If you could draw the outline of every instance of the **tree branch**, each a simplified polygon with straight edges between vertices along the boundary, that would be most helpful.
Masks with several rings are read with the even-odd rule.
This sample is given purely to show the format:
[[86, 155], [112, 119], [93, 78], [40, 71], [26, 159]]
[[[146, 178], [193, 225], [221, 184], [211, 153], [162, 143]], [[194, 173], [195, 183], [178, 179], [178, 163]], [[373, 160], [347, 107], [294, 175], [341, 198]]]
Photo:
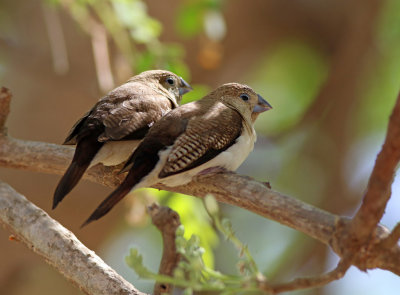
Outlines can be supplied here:
[[[233, 205], [238, 206], [301, 231], [328, 245], [335, 227], [335, 219], [339, 217], [290, 197], [268, 189], [266, 185], [246, 176], [242, 176], [232, 172], [225, 172], [212, 175], [206, 175], [198, 176], [188, 185], [171, 188], [161, 185], [154, 186], [157, 188], [202, 197], [209, 193], [213, 194], [218, 201]], [[62, 175], [70, 163], [73, 153], [73, 148], [46, 143], [20, 140], [2, 136], [0, 140], [0, 165], [6, 167], [45, 173]], [[88, 170], [84, 177], [85, 179], [111, 187], [115, 187], [121, 182], [123, 175], [117, 175], [119, 169], [115, 167], [105, 167], [100, 164]]]
[[314, 287], [317, 287], [325, 285], [335, 280], [337, 280], [343, 277], [348, 269], [351, 265], [349, 259], [344, 259], [340, 261], [335, 269], [325, 274], [319, 276], [307, 278], [297, 278], [290, 282], [274, 285], [266, 290], [271, 290], [274, 294], [284, 292]]
[[351, 222], [350, 231], [359, 246], [365, 243], [383, 216], [387, 203], [391, 196], [391, 188], [395, 173], [396, 167], [400, 160], [400, 93], [397, 100], [390, 118], [386, 138], [381, 150], [377, 157], [374, 168], [370, 177], [366, 193], [364, 197], [362, 205]]
[[[177, 252], [175, 240], [176, 240], [176, 232], [179, 226], [181, 225], [179, 215], [174, 211], [168, 207], [161, 207], [156, 204], [152, 204], [152, 205], [148, 207], [148, 212], [152, 219], [152, 223], [158, 228], [162, 235], [163, 241], [163, 253], [159, 269], [159, 274], [170, 276], [174, 276], [173, 275], [174, 270], [178, 264], [179, 260], [181, 259], [181, 255]], [[173, 289], [173, 285], [164, 283], [156, 283], [154, 289], [154, 295], [168, 294], [172, 294]]]
[[80, 288], [84, 293], [94, 295], [144, 295], [112, 269], [99, 257], [95, 253], [84, 246], [72, 233], [50, 217], [45, 212], [28, 201], [25, 197], [18, 193], [7, 184], [0, 182], [0, 223], [10, 231], [15, 236], [14, 240], [23, 242], [27, 247], [44, 258], [48, 263], [56, 268], [69, 280]]

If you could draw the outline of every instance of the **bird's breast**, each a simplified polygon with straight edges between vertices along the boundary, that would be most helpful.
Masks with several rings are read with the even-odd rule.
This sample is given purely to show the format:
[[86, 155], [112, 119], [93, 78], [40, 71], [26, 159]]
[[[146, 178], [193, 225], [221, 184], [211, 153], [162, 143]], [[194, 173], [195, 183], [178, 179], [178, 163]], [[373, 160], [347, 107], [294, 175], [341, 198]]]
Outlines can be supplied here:
[[216, 166], [221, 166], [229, 170], [234, 171], [245, 161], [249, 154], [253, 149], [256, 138], [255, 137], [255, 133], [249, 133], [245, 127], [242, 135], [237, 138], [235, 143], [225, 151], [216, 157], [221, 156], [221, 159], [217, 159], [222, 163]]

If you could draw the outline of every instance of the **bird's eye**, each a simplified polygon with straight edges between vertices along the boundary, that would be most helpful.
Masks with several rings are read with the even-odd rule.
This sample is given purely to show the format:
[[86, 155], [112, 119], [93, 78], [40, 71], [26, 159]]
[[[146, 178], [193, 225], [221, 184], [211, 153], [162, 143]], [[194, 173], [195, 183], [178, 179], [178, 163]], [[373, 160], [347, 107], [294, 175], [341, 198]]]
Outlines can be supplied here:
[[244, 94], [246, 93], [242, 94], [241, 93], [240, 98], [244, 101], [248, 101], [249, 99], [249, 98], [248, 94]]
[[173, 85], [174, 85], [174, 80], [170, 77], [168, 78], [166, 79], [168, 80], [166, 80], [168, 84]]

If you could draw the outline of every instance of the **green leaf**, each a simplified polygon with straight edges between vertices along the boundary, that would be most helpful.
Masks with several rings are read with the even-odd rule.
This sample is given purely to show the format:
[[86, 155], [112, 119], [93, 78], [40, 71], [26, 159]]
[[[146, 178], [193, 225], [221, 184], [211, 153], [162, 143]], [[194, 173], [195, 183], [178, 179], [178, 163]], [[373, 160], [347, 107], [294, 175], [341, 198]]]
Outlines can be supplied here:
[[200, 239], [200, 246], [205, 249], [205, 253], [203, 257], [204, 261], [207, 266], [212, 267], [214, 263], [213, 248], [218, 242], [218, 237], [213, 229], [208, 216], [205, 210], [201, 200], [192, 197], [179, 194], [173, 194], [166, 204], [168, 206], [180, 214], [181, 223], [185, 226], [185, 233], [184, 235], [186, 239], [191, 239], [191, 243], [198, 242], [191, 238], [194, 235], [198, 235]]
[[204, 9], [206, 6], [204, 1], [194, 1], [192, 2], [187, 2], [182, 5], [178, 11], [176, 24], [176, 28], [178, 32], [184, 37], [192, 37], [197, 34], [202, 30], [203, 23], [202, 21], [203, 19]]
[[148, 43], [153, 41], [158, 38], [161, 33], [162, 29], [162, 28], [161, 24], [157, 21], [153, 19], [145, 19], [141, 24], [132, 29], [131, 30], [131, 34], [134, 40], [139, 43]]
[[154, 274], [148, 269], [143, 265], [143, 259], [142, 254], [141, 256], [136, 248], [131, 248], [128, 256], [126, 256], [125, 260], [128, 265], [129, 266], [135, 270], [135, 271], [140, 277], [145, 278], [153, 278]]
[[[224, 275], [205, 266], [202, 257], [204, 253], [204, 249], [200, 245], [200, 238], [196, 235], [192, 235], [188, 240], [184, 239], [183, 225], [176, 230], [176, 245], [183, 257], [178, 263], [177, 267], [174, 270], [174, 276], [172, 277], [153, 273], [143, 266], [143, 259], [136, 249], [131, 249], [130, 254], [126, 259], [129, 266], [134, 269], [139, 276], [143, 278], [153, 279], [159, 282], [170, 283], [185, 289], [184, 294], [191, 294], [195, 291], [224, 291], [224, 294], [247, 294], [253, 291], [258, 291], [258, 282], [265, 279], [263, 275], [258, 272], [250, 255], [246, 247], [234, 236], [230, 223], [220, 220], [217, 213], [214, 217], [216, 227], [224, 233], [230, 235], [230, 239], [236, 246], [239, 245], [245, 256], [239, 263], [245, 276], [238, 276]], [[223, 223], [227, 228], [222, 227]]]

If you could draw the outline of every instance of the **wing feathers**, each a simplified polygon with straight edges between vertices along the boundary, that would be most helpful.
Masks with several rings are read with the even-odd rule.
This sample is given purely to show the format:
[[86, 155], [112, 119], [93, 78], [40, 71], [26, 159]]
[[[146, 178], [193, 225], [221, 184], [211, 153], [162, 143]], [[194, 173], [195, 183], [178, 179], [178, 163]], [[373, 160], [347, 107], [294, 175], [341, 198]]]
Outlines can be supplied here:
[[89, 111], [81, 118], [77, 121], [71, 129], [68, 135], [63, 144], [66, 145], [72, 145], [76, 144], [76, 138], [81, 131], [84, 125], [86, 120], [91, 113], [91, 111]]
[[224, 106], [216, 106], [218, 117], [204, 119], [201, 117], [196, 117], [190, 120], [185, 132], [179, 136], [175, 142], [164, 166], [159, 175], [160, 178], [183, 172], [198, 166], [208, 161], [231, 146], [240, 135], [242, 128], [242, 118], [236, 111]]

